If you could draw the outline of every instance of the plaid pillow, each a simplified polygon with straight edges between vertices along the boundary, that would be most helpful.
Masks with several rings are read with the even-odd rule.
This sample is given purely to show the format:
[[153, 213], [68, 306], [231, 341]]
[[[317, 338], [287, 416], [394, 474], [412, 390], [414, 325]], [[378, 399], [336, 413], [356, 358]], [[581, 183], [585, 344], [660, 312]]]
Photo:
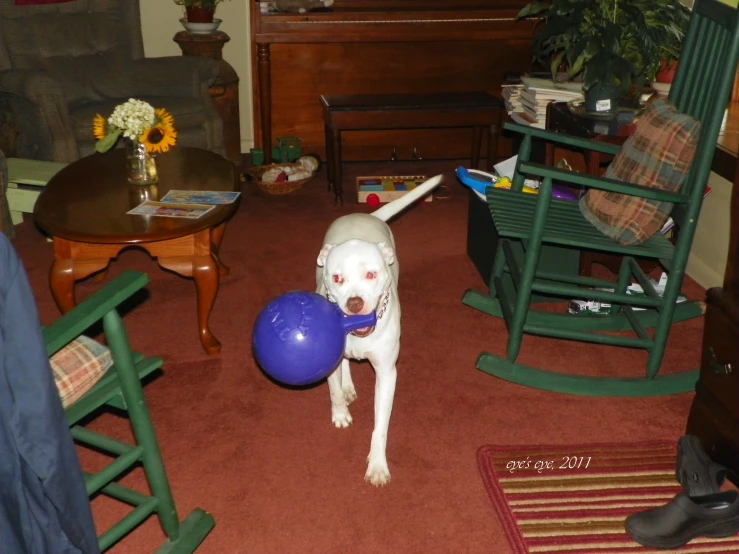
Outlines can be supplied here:
[[[659, 99], [649, 104], [644, 114], [637, 124], [634, 132], [627, 140], [606, 171], [604, 177], [673, 192], [679, 191], [690, 169], [696, 150], [700, 127], [700, 122], [692, 117], [678, 112], [674, 106], [665, 99]], [[642, 243], [659, 232], [673, 207], [672, 203], [658, 201], [599, 190], [591, 189], [580, 199], [579, 206], [584, 217], [604, 234], [625, 245]]]
[[50, 364], [63, 407], [68, 407], [79, 399], [96, 384], [113, 363], [110, 350], [98, 342], [83, 335], [60, 350], [50, 358]]

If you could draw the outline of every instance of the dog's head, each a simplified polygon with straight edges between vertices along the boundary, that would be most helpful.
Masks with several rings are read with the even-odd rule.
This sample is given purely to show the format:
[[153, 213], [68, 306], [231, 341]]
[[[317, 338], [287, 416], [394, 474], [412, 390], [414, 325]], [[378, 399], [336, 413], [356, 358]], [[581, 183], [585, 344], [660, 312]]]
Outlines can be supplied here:
[[328, 244], [324, 245], [318, 256], [317, 265], [323, 268], [323, 281], [326, 289], [344, 313], [348, 315], [361, 314], [368, 314], [377, 309], [384, 293], [390, 285], [392, 277], [389, 267], [395, 260], [394, 248], [384, 242], [376, 243], [353, 239], [336, 245]]

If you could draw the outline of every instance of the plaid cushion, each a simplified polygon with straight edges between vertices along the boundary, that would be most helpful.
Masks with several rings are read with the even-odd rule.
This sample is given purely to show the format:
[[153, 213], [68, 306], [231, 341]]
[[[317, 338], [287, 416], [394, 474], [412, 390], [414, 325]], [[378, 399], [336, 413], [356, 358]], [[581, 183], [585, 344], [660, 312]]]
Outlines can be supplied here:
[[97, 342], [85, 336], [81, 336], [60, 350], [50, 358], [50, 364], [63, 406], [67, 407], [75, 402], [94, 386], [112, 365], [112, 357], [109, 349]]
[[[659, 99], [649, 104], [644, 114], [637, 124], [634, 132], [627, 140], [606, 171], [604, 177], [673, 192], [679, 191], [690, 169], [696, 150], [700, 127], [700, 122], [692, 117], [678, 112], [674, 106], [665, 99]], [[584, 217], [604, 234], [625, 245], [642, 243], [659, 232], [673, 208], [673, 204], [604, 191], [591, 189], [580, 199], [579, 206]]]

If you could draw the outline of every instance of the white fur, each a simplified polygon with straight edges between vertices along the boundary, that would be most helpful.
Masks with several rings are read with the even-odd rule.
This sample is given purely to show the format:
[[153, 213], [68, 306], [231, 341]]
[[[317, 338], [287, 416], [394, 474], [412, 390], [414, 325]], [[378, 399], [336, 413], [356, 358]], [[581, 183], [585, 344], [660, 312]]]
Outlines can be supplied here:
[[[352, 311], [347, 305], [350, 299], [362, 299], [363, 307], [357, 313], [366, 314], [381, 310], [385, 293], [390, 291], [384, 313], [377, 321], [374, 331], [363, 337], [351, 334], [347, 336], [344, 358], [328, 379], [332, 410], [332, 423], [339, 428], [348, 427], [352, 421], [348, 406], [357, 396], [351, 377], [349, 359], [366, 359], [370, 361], [376, 373], [375, 396], [375, 419], [365, 480], [377, 486], [384, 485], [391, 480], [386, 458], [387, 436], [395, 389], [397, 371], [396, 367], [400, 346], [400, 305], [397, 291], [399, 266], [395, 253], [394, 237], [386, 221], [430, 192], [441, 183], [442, 175], [431, 179], [394, 201], [383, 206], [371, 214], [353, 214], [341, 217], [334, 221], [326, 233], [323, 246], [317, 260], [317, 293], [329, 297], [338, 304], [346, 314], [351, 315]], [[334, 276], [338, 276], [340, 283], [334, 282]]]

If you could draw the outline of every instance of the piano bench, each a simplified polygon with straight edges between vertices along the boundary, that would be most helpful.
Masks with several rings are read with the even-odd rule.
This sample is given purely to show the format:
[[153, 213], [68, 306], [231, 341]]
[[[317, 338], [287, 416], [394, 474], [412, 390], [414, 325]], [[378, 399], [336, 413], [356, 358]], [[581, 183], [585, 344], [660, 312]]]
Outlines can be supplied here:
[[322, 105], [326, 137], [326, 151], [329, 186], [334, 191], [336, 203], [343, 203], [341, 131], [356, 130], [382, 130], [472, 127], [471, 168], [477, 168], [483, 131], [487, 130], [487, 170], [491, 171], [495, 162], [503, 102], [491, 94], [483, 92], [461, 92], [457, 93], [368, 95], [321, 95], [320, 100]]

